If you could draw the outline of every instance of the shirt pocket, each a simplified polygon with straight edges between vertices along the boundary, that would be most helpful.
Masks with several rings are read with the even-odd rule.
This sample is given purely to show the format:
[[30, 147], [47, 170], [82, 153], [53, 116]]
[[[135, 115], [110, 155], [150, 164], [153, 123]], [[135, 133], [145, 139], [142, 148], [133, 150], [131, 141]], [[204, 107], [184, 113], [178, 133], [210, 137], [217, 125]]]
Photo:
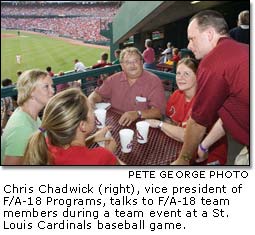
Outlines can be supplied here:
[[146, 97], [142, 97], [138, 96], [135, 98], [135, 104], [136, 110], [144, 110], [149, 108], [149, 103], [147, 98]]

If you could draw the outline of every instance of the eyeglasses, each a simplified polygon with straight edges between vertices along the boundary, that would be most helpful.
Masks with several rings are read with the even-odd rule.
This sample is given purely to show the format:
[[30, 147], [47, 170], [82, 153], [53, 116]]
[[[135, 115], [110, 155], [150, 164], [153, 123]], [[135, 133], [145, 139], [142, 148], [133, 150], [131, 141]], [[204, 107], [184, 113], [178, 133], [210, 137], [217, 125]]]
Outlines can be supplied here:
[[140, 59], [136, 59], [131, 61], [126, 60], [128, 61], [123, 61], [122, 63], [126, 65], [137, 64], [142, 60]]

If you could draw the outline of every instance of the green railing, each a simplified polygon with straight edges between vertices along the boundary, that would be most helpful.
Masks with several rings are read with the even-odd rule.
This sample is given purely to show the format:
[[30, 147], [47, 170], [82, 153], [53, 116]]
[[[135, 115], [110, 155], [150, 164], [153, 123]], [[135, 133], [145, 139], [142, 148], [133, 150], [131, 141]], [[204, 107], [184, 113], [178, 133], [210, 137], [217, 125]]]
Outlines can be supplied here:
[[[53, 81], [54, 85], [55, 86], [59, 84], [81, 80], [81, 86], [83, 90], [84, 90], [91, 85], [91, 83], [96, 81], [102, 74], [112, 74], [116, 72], [121, 71], [121, 66], [119, 65], [115, 65], [111, 66], [97, 69], [89, 70], [85, 72], [70, 72], [62, 76], [57, 76], [53, 77]], [[156, 70], [151, 70], [149, 69], [147, 70], [157, 75], [160, 79], [165, 80], [171, 81], [172, 90], [175, 89], [176, 84], [175, 79], [175, 75], [174, 73], [164, 72]], [[9, 87], [5, 87], [1, 88], [1, 98], [9, 96], [13, 96], [17, 95], [17, 90], [15, 86], [11, 86]], [[87, 78], [93, 78], [93, 81], [92, 81]]]

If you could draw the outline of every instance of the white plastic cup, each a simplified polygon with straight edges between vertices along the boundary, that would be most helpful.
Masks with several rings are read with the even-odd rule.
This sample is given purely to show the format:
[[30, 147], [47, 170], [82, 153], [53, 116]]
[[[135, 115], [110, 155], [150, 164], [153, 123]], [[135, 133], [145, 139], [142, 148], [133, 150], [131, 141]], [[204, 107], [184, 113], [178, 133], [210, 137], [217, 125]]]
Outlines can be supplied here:
[[100, 129], [101, 128], [105, 127], [106, 115], [107, 110], [105, 109], [97, 109], [94, 111], [95, 115], [96, 127]]
[[121, 151], [124, 153], [130, 153], [132, 150], [132, 143], [134, 135], [134, 131], [130, 129], [123, 129], [119, 131], [120, 140], [121, 144]]
[[137, 142], [142, 144], [147, 143], [148, 139], [149, 127], [150, 126], [148, 122], [144, 121], [140, 121], [136, 123], [136, 125], [137, 133], [136, 131], [137, 137]]

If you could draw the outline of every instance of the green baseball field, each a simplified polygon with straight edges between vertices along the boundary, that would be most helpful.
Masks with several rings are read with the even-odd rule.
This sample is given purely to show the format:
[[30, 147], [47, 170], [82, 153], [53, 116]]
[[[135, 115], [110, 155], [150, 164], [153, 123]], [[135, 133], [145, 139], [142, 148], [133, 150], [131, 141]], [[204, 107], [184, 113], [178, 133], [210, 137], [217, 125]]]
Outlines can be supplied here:
[[[57, 74], [61, 71], [69, 71], [74, 69], [74, 59], [78, 59], [85, 64], [86, 67], [93, 65], [100, 59], [100, 54], [105, 51], [109, 53], [109, 47], [86, 44], [82, 42], [69, 39], [65, 39], [37, 33], [32, 33], [21, 31], [18, 37], [17, 30], [13, 31], [1, 31], [1, 80], [7, 78], [11, 78], [14, 83], [17, 79], [17, 71], [24, 71], [29, 69], [38, 68], [46, 71], [46, 66], [51, 66], [54, 73]], [[21, 61], [19, 65], [16, 60], [16, 55], [21, 55]]]

